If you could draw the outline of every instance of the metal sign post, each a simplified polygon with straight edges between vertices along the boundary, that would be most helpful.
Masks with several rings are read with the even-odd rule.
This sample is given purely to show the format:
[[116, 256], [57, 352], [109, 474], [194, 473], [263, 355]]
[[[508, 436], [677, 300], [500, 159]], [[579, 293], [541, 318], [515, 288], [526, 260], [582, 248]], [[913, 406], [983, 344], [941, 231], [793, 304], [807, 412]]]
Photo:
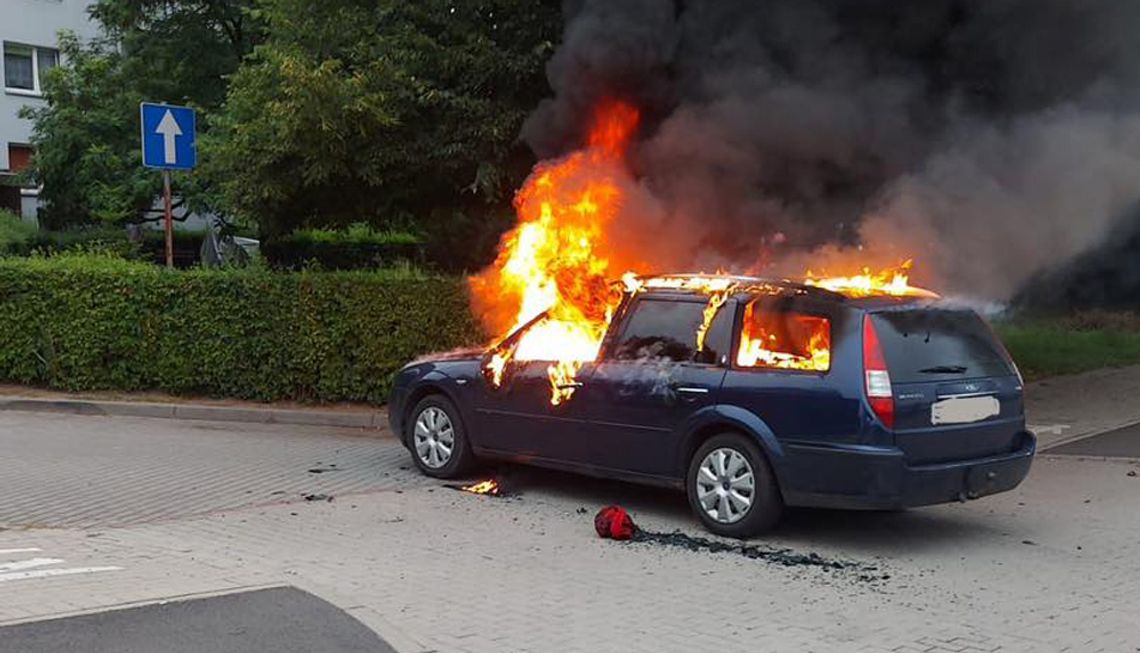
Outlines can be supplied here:
[[140, 103], [140, 111], [143, 163], [145, 167], [155, 168], [163, 171], [165, 250], [166, 265], [173, 268], [173, 218], [172, 209], [171, 170], [192, 170], [197, 164], [196, 139], [196, 115], [192, 108], [160, 104]]
[[173, 268], [173, 224], [172, 205], [171, 178], [169, 170], [163, 170], [164, 194], [164, 219], [165, 241], [165, 260], [167, 268]]

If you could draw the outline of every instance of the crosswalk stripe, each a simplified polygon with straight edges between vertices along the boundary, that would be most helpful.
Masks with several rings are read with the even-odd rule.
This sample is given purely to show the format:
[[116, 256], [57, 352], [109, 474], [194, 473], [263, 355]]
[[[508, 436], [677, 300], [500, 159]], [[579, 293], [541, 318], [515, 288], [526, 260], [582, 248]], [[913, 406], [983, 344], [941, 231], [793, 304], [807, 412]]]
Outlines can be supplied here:
[[48, 558], [32, 558], [34, 559], [5, 563], [0, 563], [0, 573], [32, 568], [63, 563], [64, 559]]
[[22, 553], [37, 553], [43, 550], [39, 548], [14, 548], [12, 549], [0, 549], [0, 555], [4, 555]]
[[36, 578], [93, 573], [107, 571], [121, 570], [121, 567], [109, 566], [103, 567], [89, 567], [33, 570], [5, 573], [0, 573], [0, 582], [20, 580]]

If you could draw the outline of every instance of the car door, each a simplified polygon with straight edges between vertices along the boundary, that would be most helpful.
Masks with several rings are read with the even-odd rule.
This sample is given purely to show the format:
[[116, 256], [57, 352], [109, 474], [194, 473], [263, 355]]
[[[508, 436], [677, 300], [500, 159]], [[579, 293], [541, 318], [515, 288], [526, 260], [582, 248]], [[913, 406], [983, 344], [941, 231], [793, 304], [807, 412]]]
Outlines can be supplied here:
[[624, 472], [664, 477], [674, 476], [677, 453], [686, 420], [695, 412], [714, 403], [724, 376], [732, 325], [732, 302], [722, 307], [709, 326], [703, 348], [696, 349], [697, 331], [703, 322], [707, 299], [703, 296], [673, 298], [642, 295], [632, 303], [576, 397], [588, 427], [580, 433], [576, 449], [570, 453], [576, 462]]
[[[482, 446], [500, 453], [526, 458], [564, 459], [568, 439], [575, 438], [584, 425], [580, 406], [575, 402], [576, 396], [555, 406], [551, 401], [552, 391], [548, 371], [551, 361], [511, 361], [500, 385], [496, 387], [484, 376], [477, 380], [479, 387], [474, 394], [474, 405]], [[576, 378], [581, 379], [591, 372], [587, 363]]]

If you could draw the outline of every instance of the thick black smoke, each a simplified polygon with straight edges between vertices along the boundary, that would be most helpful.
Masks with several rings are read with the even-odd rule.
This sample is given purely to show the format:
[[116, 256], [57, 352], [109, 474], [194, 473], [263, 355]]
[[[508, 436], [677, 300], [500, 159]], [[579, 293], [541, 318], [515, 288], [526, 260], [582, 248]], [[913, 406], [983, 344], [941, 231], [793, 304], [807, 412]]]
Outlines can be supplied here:
[[624, 217], [637, 228], [678, 234], [656, 261], [664, 267], [757, 266], [794, 273], [861, 247], [860, 258], [875, 266], [914, 255], [919, 272], [944, 289], [1004, 300], [1030, 275], [1099, 244], [1140, 194], [1140, 2], [1134, 0], [579, 0], [567, 3], [565, 38], [547, 68], [555, 96], [540, 106], [524, 127], [523, 137], [541, 158], [556, 156], [579, 146], [593, 106], [602, 98], [622, 97], [641, 107], [647, 120], [631, 160], [634, 182], [655, 210], [639, 199], [637, 214]]

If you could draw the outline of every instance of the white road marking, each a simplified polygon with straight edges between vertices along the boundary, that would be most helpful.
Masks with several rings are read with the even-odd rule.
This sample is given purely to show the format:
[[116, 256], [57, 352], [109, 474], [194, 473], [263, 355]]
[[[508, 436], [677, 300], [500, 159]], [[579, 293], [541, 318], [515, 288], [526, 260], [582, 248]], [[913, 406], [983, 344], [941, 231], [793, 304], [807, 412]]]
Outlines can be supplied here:
[[0, 555], [23, 553], [37, 553], [43, 550], [39, 548], [15, 548], [13, 549], [0, 549]]
[[110, 565], [103, 567], [89, 567], [33, 570], [8, 573], [0, 573], [0, 582], [57, 576], [81, 574], [120, 570], [123, 568]]
[[63, 563], [64, 559], [48, 558], [32, 558], [34, 559], [5, 563], [0, 563], [0, 573], [51, 565]]
[[1042, 424], [1040, 425], [1032, 424], [1027, 425], [1028, 429], [1036, 433], [1049, 433], [1055, 435], [1062, 435], [1065, 430], [1071, 428], [1071, 425], [1067, 424]]

